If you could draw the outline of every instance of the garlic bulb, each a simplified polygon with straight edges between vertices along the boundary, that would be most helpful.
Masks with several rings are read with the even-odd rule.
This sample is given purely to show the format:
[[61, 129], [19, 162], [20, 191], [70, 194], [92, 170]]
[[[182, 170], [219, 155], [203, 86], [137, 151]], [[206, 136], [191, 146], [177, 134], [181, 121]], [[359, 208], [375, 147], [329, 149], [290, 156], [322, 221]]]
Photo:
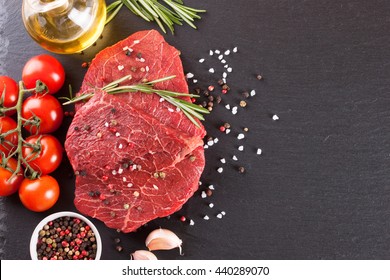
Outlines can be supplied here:
[[157, 258], [152, 252], [144, 250], [137, 250], [131, 254], [131, 259], [134, 260], [157, 260]]
[[182, 251], [181, 244], [182, 246], [182, 240], [178, 238], [176, 234], [169, 230], [160, 228], [155, 230], [150, 233], [146, 239], [145, 244], [147, 248], [151, 251], [156, 250], [170, 250], [175, 248], [179, 248], [181, 255]]

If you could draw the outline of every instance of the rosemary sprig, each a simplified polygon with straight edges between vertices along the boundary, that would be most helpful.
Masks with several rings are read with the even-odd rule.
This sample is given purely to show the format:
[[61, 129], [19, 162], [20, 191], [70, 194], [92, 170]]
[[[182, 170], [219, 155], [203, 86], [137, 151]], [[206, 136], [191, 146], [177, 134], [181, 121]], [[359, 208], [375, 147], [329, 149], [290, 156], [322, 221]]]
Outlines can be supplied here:
[[164, 26], [168, 27], [172, 34], [174, 33], [174, 24], [181, 25], [183, 21], [195, 29], [194, 19], [202, 19], [197, 13], [204, 13], [206, 10], [192, 8], [184, 5], [183, 1], [179, 0], [118, 0], [107, 6], [107, 17], [106, 24], [112, 20], [123, 6], [126, 6], [131, 12], [149, 22], [155, 21], [165, 34], [166, 30]]
[[[203, 114], [209, 114], [210, 112], [206, 109], [200, 106], [187, 101], [183, 100], [177, 97], [186, 96], [192, 98], [200, 97], [198, 95], [185, 93], [181, 93], [167, 90], [163, 90], [155, 89], [154, 86], [157, 83], [163, 82], [174, 78], [176, 76], [169, 76], [158, 79], [151, 81], [138, 84], [128, 85], [120, 85], [120, 83], [130, 79], [132, 75], [128, 75], [121, 78], [108, 84], [101, 89], [105, 91], [109, 94], [131, 93], [138, 92], [149, 94], [155, 93], [168, 102], [178, 108], [199, 128], [199, 124], [195, 119], [204, 120]], [[62, 105], [66, 105], [90, 99], [95, 93], [88, 92], [71, 99]]]

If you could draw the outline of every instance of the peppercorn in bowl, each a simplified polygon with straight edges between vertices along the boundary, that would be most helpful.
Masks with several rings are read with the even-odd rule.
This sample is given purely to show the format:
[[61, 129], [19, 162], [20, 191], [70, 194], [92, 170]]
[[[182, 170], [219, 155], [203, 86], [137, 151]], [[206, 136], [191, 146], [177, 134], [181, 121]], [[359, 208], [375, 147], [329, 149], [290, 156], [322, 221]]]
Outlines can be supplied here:
[[30, 253], [32, 260], [100, 260], [102, 249], [102, 244], [99, 232], [92, 222], [85, 217], [77, 213], [65, 211], [52, 214], [43, 219], [36, 227], [32, 235], [30, 243]]

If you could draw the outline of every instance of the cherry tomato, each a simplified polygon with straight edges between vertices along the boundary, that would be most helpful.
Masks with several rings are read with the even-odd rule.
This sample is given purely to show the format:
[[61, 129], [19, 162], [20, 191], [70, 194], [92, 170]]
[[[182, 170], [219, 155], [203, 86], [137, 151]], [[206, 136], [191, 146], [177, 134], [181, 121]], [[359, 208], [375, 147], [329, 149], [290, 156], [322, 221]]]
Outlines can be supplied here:
[[59, 101], [54, 97], [50, 95], [46, 94], [42, 95], [36, 94], [29, 97], [23, 102], [22, 106], [22, 110], [21, 114], [24, 119], [39, 119], [39, 128], [35, 125], [30, 125], [26, 124], [25, 128], [33, 134], [39, 133], [40, 134], [51, 133], [57, 130], [60, 126], [62, 122], [63, 118], [63, 110], [61, 105]]
[[65, 78], [65, 72], [63, 67], [57, 59], [52, 56], [45, 54], [35, 56], [28, 60], [23, 69], [22, 74], [22, 79], [24, 84], [27, 89], [34, 89], [36, 85], [36, 80], [41, 80], [48, 88], [50, 94], [54, 94], [58, 92], [64, 84]]
[[26, 208], [32, 211], [38, 212], [42, 212], [47, 210], [51, 208], [57, 201], [59, 197], [60, 191], [59, 185], [55, 178], [48, 175], [44, 175], [37, 179], [33, 179], [26, 178], [23, 180], [19, 189], [19, 196], [22, 203]]
[[[7, 108], [14, 107], [17, 103], [19, 95], [19, 89], [18, 85], [15, 80], [7, 76], [0, 76], [0, 98], [4, 98], [3, 103], [4, 104], [0, 104], [0, 110], [2, 107]], [[5, 115], [9, 116], [13, 115], [16, 111], [13, 110], [5, 112]], [[3, 95], [4, 92], [4, 97]]]
[[[21, 167], [20, 171], [15, 175], [13, 177], [13, 172], [16, 171], [17, 165], [17, 160], [13, 158], [9, 158], [7, 162], [7, 166], [6, 167], [1, 164], [0, 167], [0, 196], [8, 196], [13, 194], [18, 191], [19, 188], [24, 178], [23, 173], [23, 168]], [[0, 158], [0, 163], [2, 163], [2, 161]]]
[[63, 148], [61, 144], [57, 139], [57, 138], [51, 135], [36, 135], [28, 137], [25, 141], [28, 143], [33, 145], [35, 147], [31, 147], [24, 145], [22, 149], [22, 153], [23, 157], [27, 160], [28, 164], [36, 171], [43, 175], [49, 174], [56, 170], [60, 164], [62, 160], [63, 154]]
[[2, 134], [4, 134], [11, 130], [17, 128], [17, 123], [11, 118], [7, 116], [3, 116], [5, 117], [0, 117], [0, 155], [2, 151], [6, 156], [7, 156], [16, 149], [16, 147], [18, 143], [18, 133], [14, 132], [6, 136], [2, 136]]

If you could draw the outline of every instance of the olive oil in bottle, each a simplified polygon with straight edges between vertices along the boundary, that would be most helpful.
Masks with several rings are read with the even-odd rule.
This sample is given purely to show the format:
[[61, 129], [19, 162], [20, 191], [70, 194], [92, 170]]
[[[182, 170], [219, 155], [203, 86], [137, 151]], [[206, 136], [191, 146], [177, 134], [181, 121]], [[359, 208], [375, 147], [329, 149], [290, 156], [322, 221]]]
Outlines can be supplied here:
[[98, 39], [102, 32], [105, 24], [106, 16], [106, 6], [104, 0], [23, 0], [22, 14], [25, 27], [30, 36], [42, 47], [47, 50], [55, 53], [66, 54], [77, 53], [89, 47]]

